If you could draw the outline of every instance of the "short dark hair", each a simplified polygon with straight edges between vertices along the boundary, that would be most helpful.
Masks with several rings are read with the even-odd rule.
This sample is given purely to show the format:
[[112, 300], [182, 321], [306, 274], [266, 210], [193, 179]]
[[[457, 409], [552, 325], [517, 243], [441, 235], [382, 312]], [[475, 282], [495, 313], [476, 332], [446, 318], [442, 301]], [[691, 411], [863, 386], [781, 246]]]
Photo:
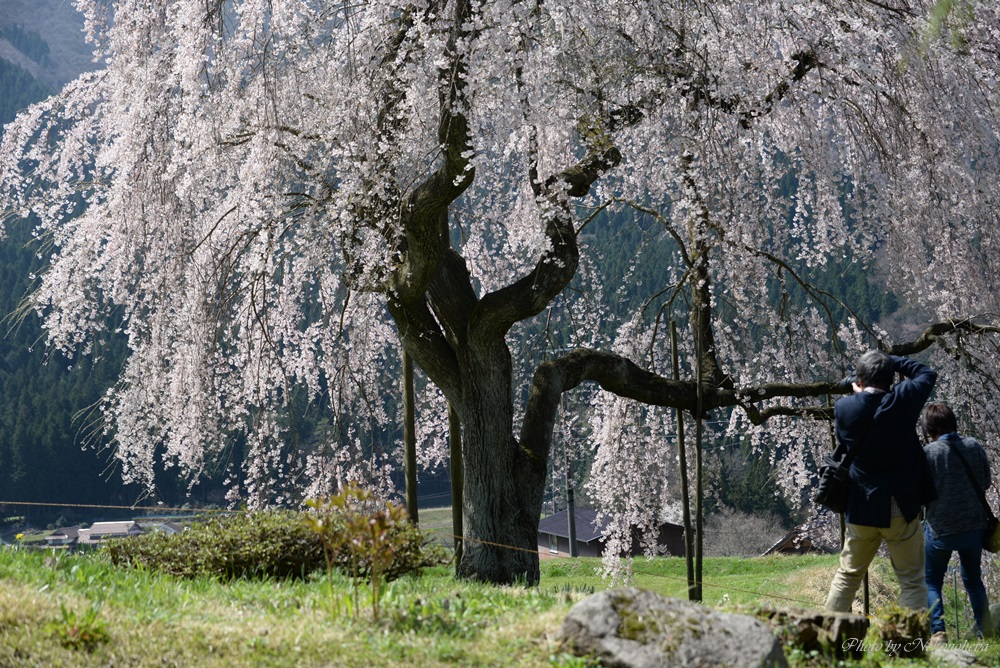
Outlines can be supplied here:
[[892, 384], [894, 376], [894, 367], [892, 357], [882, 351], [871, 351], [861, 356], [856, 366], [856, 376], [862, 385], [888, 390]]
[[920, 424], [925, 437], [930, 441], [943, 435], [957, 431], [957, 420], [953, 410], [944, 402], [933, 402], [927, 404], [921, 415]]

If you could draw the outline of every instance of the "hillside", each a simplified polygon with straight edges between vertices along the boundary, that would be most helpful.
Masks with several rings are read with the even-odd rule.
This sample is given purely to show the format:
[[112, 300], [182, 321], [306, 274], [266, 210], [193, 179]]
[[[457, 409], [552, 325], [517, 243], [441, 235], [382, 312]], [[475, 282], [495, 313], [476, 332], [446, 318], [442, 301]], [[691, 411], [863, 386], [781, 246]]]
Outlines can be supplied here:
[[[24, 70], [51, 92], [56, 90], [85, 71], [94, 67], [90, 47], [84, 40], [84, 25], [82, 17], [67, 0], [3, 0], [0, 16], [0, 58]], [[45, 44], [41, 49], [25, 47], [36, 40], [25, 40], [24, 36], [33, 34]], [[7, 97], [9, 91], [4, 89], [2, 97]]]
[[[30, 276], [41, 270], [44, 264], [35, 254], [37, 247], [28, 225], [8, 225], [0, 247], [0, 322], [4, 328], [0, 337], [0, 501], [17, 501], [75, 503], [129, 503], [135, 499], [135, 492], [126, 495], [109, 464], [107, 450], [102, 455], [92, 449], [81, 449], [95, 423], [93, 414], [87, 420], [73, 417], [97, 401], [116, 376], [117, 366], [104, 360], [85, 358], [74, 364], [36, 344], [43, 338], [38, 319], [30, 316], [22, 321], [10, 318], [31, 287]], [[83, 21], [66, 0], [3, 0], [0, 15], [0, 126], [10, 122], [19, 110], [49, 95], [93, 65], [83, 38]], [[7, 507], [8, 514], [27, 517], [43, 525], [71, 512], [65, 509], [16, 505]]]
[[[601, 576], [598, 559], [559, 559], [542, 561], [542, 586], [535, 588], [499, 588], [455, 580], [449, 567], [432, 568], [419, 577], [410, 576], [391, 582], [382, 599], [380, 621], [372, 620], [371, 594], [365, 583], [356, 593], [349, 578], [337, 572], [300, 579], [237, 580], [227, 583], [205, 578], [186, 580], [143, 569], [118, 569], [96, 555], [63, 554], [55, 558], [32, 550], [0, 548], [0, 665], [101, 667], [110, 665], [286, 668], [397, 666], [497, 666], [578, 667], [599, 665], [571, 654], [558, 642], [557, 632], [573, 604], [609, 585]], [[814, 608], [820, 606], [836, 562], [835, 554], [706, 560], [706, 605], [714, 609], [743, 611], [764, 606]], [[684, 561], [677, 558], [659, 558], [637, 564], [636, 586], [669, 596], [684, 597]], [[791, 666], [808, 667], [931, 666], [938, 662], [895, 659], [886, 654], [873, 633], [871, 649], [861, 660], [837, 660], [788, 648]], [[874, 623], [880, 624], [896, 594], [888, 560], [879, 557], [872, 575]], [[997, 665], [1000, 641], [968, 642], [977, 648], [980, 665]]]

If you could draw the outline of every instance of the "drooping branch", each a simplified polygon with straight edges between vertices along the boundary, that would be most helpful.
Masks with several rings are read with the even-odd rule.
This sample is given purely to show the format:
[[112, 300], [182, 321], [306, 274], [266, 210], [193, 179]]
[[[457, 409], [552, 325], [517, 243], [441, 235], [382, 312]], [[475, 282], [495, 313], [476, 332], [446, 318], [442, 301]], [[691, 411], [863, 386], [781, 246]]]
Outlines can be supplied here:
[[759, 411], [754, 405], [742, 405], [752, 424], [757, 425], [763, 425], [769, 418], [780, 416], [801, 417], [819, 420], [829, 420], [833, 418], [833, 409], [825, 406], [771, 406]]
[[791, 59], [796, 63], [786, 79], [781, 80], [753, 109], [739, 113], [739, 123], [742, 128], [749, 129], [757, 118], [771, 113], [777, 103], [784, 99], [791, 88], [792, 84], [802, 79], [812, 70], [821, 65], [816, 54], [811, 51], [802, 51], [792, 55]]
[[711, 91], [709, 82], [689, 72], [680, 73], [675, 70], [670, 73], [670, 78], [681, 78], [686, 81], [680, 88], [682, 94], [697, 103], [731, 114], [736, 114], [740, 127], [746, 130], [751, 128], [755, 120], [771, 113], [778, 103], [787, 96], [793, 84], [801, 80], [811, 71], [822, 65], [815, 53], [807, 50], [795, 53], [789, 58], [796, 63], [786, 77], [780, 80], [764, 97], [757, 101], [748, 101], [738, 96], [718, 97]]
[[903, 356], [916, 354], [931, 347], [943, 336], [952, 333], [986, 334], [995, 333], [1000, 333], [1000, 327], [993, 325], [976, 324], [971, 317], [961, 319], [952, 319], [931, 325], [915, 340], [911, 342], [897, 344], [884, 347], [886, 353]]
[[[697, 384], [692, 380], [683, 381], [673, 380], [643, 369], [630, 360], [614, 353], [579, 348], [559, 358], [542, 363], [535, 372], [522, 425], [521, 446], [534, 458], [544, 462], [549, 454], [552, 433], [561, 396], [584, 382], [595, 382], [608, 392], [649, 405], [676, 408], [693, 413], [697, 407]], [[757, 386], [736, 388], [703, 387], [703, 411], [737, 406], [743, 409], [752, 423], [759, 426], [775, 416], [796, 416], [814, 419], [832, 419], [832, 410], [829, 405], [809, 406], [778, 405], [759, 408], [759, 403], [774, 399], [804, 399], [842, 395], [852, 390], [838, 379], [834, 381], [805, 383], [770, 383]], [[909, 355], [925, 350], [949, 333], [966, 333], [984, 335], [1000, 333], [1000, 326], [976, 324], [970, 318], [937, 323], [929, 327], [914, 341], [886, 347], [885, 351], [895, 355]]]
[[[793, 278], [806, 293], [822, 308], [831, 327], [835, 321], [833, 314], [825, 299], [831, 300], [846, 311], [865, 331], [869, 336], [876, 337], [874, 332], [852, 308], [834, 295], [827, 291], [816, 287], [804, 279], [790, 266], [772, 253], [743, 244], [741, 248], [766, 259]], [[835, 340], [834, 344], [838, 351], [840, 346]]]
[[[721, 97], [712, 92], [714, 81], [703, 74], [699, 68], [680, 61], [664, 63], [656, 71], [665, 80], [667, 92], [656, 92], [636, 104], [634, 108], [653, 108], [672, 98], [670, 92], [677, 91], [693, 103], [736, 115], [741, 129], [750, 129], [756, 119], [770, 114], [792, 89], [792, 85], [802, 80], [811, 71], [823, 66], [816, 51], [806, 49], [792, 54], [789, 59], [795, 63], [784, 77], [759, 100], [747, 100], [737, 95]], [[684, 32], [674, 33], [679, 43], [678, 51], [686, 50]]]

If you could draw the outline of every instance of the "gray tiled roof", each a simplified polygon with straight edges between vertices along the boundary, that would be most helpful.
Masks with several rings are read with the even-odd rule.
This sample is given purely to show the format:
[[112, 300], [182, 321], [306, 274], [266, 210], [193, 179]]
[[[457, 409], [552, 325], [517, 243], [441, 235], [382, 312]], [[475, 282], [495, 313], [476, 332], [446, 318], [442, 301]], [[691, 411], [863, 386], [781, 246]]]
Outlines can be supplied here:
[[[597, 509], [576, 507], [574, 512], [575, 520], [576, 538], [578, 542], [589, 543], [601, 538], [604, 530], [608, 523], [607, 518], [598, 526], [596, 522], [598, 513]], [[538, 530], [539, 532], [569, 539], [569, 526], [567, 509], [541, 519]]]

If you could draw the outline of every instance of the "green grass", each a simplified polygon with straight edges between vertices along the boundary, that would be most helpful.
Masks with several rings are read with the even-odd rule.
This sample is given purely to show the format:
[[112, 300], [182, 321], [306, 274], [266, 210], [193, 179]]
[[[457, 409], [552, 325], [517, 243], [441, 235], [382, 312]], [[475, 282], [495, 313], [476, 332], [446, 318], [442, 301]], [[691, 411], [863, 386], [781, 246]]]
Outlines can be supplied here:
[[452, 508], [448, 507], [422, 508], [418, 510], [419, 528], [430, 539], [440, 543], [450, 549], [454, 547], [453, 531]]
[[[382, 620], [374, 622], [363, 591], [355, 602], [349, 580], [340, 576], [295, 580], [235, 581], [225, 584], [206, 578], [187, 580], [145, 571], [114, 568], [100, 554], [54, 556], [42, 551], [0, 548], [0, 667], [194, 666], [210, 668], [259, 667], [412, 666], [585, 666], [586, 662], [564, 654], [554, 637], [569, 608], [591, 591], [607, 588], [597, 559], [543, 559], [541, 586], [532, 589], [488, 586], [456, 581], [449, 566], [431, 569], [419, 578], [404, 578], [392, 583], [384, 598]], [[779, 605], [819, 607], [836, 564], [836, 556], [705, 559], [705, 604], [731, 606], [771, 602]], [[674, 596], [685, 596], [685, 567], [683, 559], [635, 560], [636, 585]], [[1000, 665], [1000, 642], [980, 658], [987, 665]], [[852, 666], [903, 665], [880, 656]], [[877, 596], [892, 597], [876, 568]], [[795, 659], [797, 665], [823, 665]]]
[[[32, 530], [22, 534], [15, 532], [8, 532], [5, 538], [8, 542], [31, 546], [36, 545], [46, 545], [45, 538], [53, 533], [55, 530]], [[16, 538], [17, 534], [22, 537]]]
[[[823, 607], [830, 578], [837, 565], [837, 555], [817, 555], [791, 556], [775, 555], [755, 558], [706, 558], [702, 564], [703, 602], [712, 605], [727, 603], [733, 605], [764, 603], [789, 607]], [[687, 573], [685, 560], [678, 558], [660, 558], [650, 560], [639, 558], [632, 563], [635, 586], [671, 596], [687, 598]], [[581, 558], [544, 560], [542, 586], [566, 589], [605, 588], [608, 584], [600, 578], [601, 560]]]
[[[437, 568], [420, 578], [404, 578], [392, 583], [383, 600], [384, 619], [374, 624], [363, 590], [355, 603], [349, 580], [335, 575], [332, 586], [326, 576], [300, 581], [281, 580], [218, 582], [205, 578], [187, 580], [145, 571], [117, 569], [97, 554], [53, 556], [40, 551], [1, 549], [0, 554], [0, 666], [189, 666], [229, 668], [236, 666], [434, 666], [438, 665], [545, 666], [556, 645], [549, 635], [571, 604], [566, 597], [538, 589], [502, 588], [455, 582], [448, 567]], [[108, 638], [87, 649], [83, 645], [65, 646], [61, 641], [72, 621], [84, 621], [96, 606], [94, 622], [104, 628]]]

